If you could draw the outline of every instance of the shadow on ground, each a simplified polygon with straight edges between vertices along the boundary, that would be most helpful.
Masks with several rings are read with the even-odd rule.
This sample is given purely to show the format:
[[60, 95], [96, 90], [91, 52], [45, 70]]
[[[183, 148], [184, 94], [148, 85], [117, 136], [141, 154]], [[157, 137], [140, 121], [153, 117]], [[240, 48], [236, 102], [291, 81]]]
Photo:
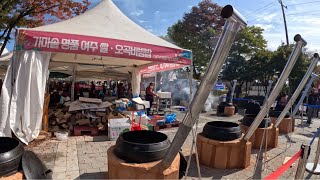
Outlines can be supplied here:
[[[222, 177], [227, 176], [236, 172], [241, 171], [241, 169], [229, 169], [231, 170], [224, 169], [226, 170], [218, 169], [214, 169], [201, 165], [200, 164], [201, 178], [223, 179], [222, 178]], [[193, 178], [199, 178], [197, 165], [194, 154], [192, 157], [190, 166], [189, 171], [187, 176]], [[186, 156], [186, 159], [190, 158], [188, 157], [190, 156]]]
[[96, 172], [94, 173], [86, 173], [82, 174], [77, 178], [75, 179], [108, 179], [108, 172]]
[[108, 139], [109, 141], [108, 136], [93, 136], [93, 142], [99, 142], [108, 141]]

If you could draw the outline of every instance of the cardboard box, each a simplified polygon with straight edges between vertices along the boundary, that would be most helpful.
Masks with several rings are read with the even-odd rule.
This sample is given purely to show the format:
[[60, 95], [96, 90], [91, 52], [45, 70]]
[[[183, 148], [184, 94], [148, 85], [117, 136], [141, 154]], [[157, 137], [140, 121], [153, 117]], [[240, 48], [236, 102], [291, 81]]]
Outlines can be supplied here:
[[108, 128], [108, 135], [110, 140], [115, 140], [123, 133], [129, 131], [131, 126], [129, 118], [111, 118], [113, 119], [109, 119]]
[[171, 97], [171, 92], [157, 92], [157, 93], [159, 97], [159, 98], [163, 98], [166, 99], [164, 98], [170, 99]]
[[144, 106], [142, 105], [136, 104], [136, 110], [144, 110], [144, 108], [147, 108], [145, 109], [150, 108], [150, 102], [148, 101], [143, 101]]

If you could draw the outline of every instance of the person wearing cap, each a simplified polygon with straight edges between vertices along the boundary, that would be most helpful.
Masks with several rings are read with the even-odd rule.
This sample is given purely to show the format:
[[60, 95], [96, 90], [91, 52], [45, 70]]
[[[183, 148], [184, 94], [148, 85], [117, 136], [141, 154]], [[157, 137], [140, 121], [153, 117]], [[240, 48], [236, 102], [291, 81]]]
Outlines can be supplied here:
[[[320, 103], [320, 99], [318, 94], [318, 90], [315, 88], [313, 88], [311, 93], [308, 97], [308, 105], [319, 105]], [[314, 116], [315, 118], [318, 111], [318, 109], [313, 107], [308, 107], [308, 113], [307, 111], [308, 116], [307, 123], [310, 124], [311, 124], [311, 121]]]

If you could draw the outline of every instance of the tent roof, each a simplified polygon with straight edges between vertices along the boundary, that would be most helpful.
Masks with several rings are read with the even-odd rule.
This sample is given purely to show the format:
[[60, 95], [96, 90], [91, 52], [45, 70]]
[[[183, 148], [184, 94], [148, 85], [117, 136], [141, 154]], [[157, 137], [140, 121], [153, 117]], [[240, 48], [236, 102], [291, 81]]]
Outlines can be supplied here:
[[[67, 63], [84, 64], [93, 64], [103, 66], [109, 68], [114, 68], [114, 66], [120, 66], [115, 69], [119, 72], [130, 72], [137, 67], [144, 68], [151, 65], [162, 63], [175, 63], [187, 65], [191, 64], [191, 52], [183, 49], [156, 36], [136, 24], [120, 11], [111, 0], [102, 0], [97, 6], [80, 15], [64, 21], [53, 24], [38, 27], [29, 29], [23, 29], [19, 30], [19, 36], [23, 37], [18, 42], [20, 49], [29, 50], [39, 49], [41, 51], [45, 51], [52, 52], [50, 64], [59, 67], [55, 64]], [[44, 45], [42, 43], [49, 43], [48, 39], [60, 41], [62, 43], [63, 38], [74, 40], [79, 39], [79, 44], [81, 44], [81, 49], [75, 51], [70, 49], [66, 50], [62, 49], [62, 44], [53, 49], [48, 44]], [[82, 44], [90, 41], [100, 43], [100, 49], [95, 51], [92, 49], [87, 49], [84, 52]], [[108, 43], [107, 48], [108, 53], [102, 54], [101, 47], [102, 43]], [[117, 47], [118, 45], [124, 48], [119, 55]], [[125, 49], [129, 47], [136, 48], [131, 50]], [[141, 57], [141, 50], [144, 51]], [[72, 45], [70, 43], [68, 47]]]
[[168, 47], [178, 49], [182, 49], [152, 34], [138, 25], [136, 24], [120, 11], [111, 0], [102, 0], [98, 5], [84, 13], [71, 19], [56, 23], [39, 27], [33, 28], [30, 30], [64, 33], [76, 34], [83, 35], [116, 39], [137, 42], [156, 45], [164, 47]]

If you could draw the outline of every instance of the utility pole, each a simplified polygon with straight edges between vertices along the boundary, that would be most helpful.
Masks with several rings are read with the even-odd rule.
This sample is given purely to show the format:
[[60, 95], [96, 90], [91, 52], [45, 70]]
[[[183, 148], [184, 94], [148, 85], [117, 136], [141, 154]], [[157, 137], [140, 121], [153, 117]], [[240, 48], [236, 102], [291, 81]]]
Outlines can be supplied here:
[[283, 17], [285, 29], [286, 37], [287, 46], [289, 46], [288, 32], [287, 27], [286, 19], [284, 9], [284, 7], [287, 9], [287, 6], [284, 6], [282, 1], [283, 0], [278, 0], [281, 6], [282, 10]]

